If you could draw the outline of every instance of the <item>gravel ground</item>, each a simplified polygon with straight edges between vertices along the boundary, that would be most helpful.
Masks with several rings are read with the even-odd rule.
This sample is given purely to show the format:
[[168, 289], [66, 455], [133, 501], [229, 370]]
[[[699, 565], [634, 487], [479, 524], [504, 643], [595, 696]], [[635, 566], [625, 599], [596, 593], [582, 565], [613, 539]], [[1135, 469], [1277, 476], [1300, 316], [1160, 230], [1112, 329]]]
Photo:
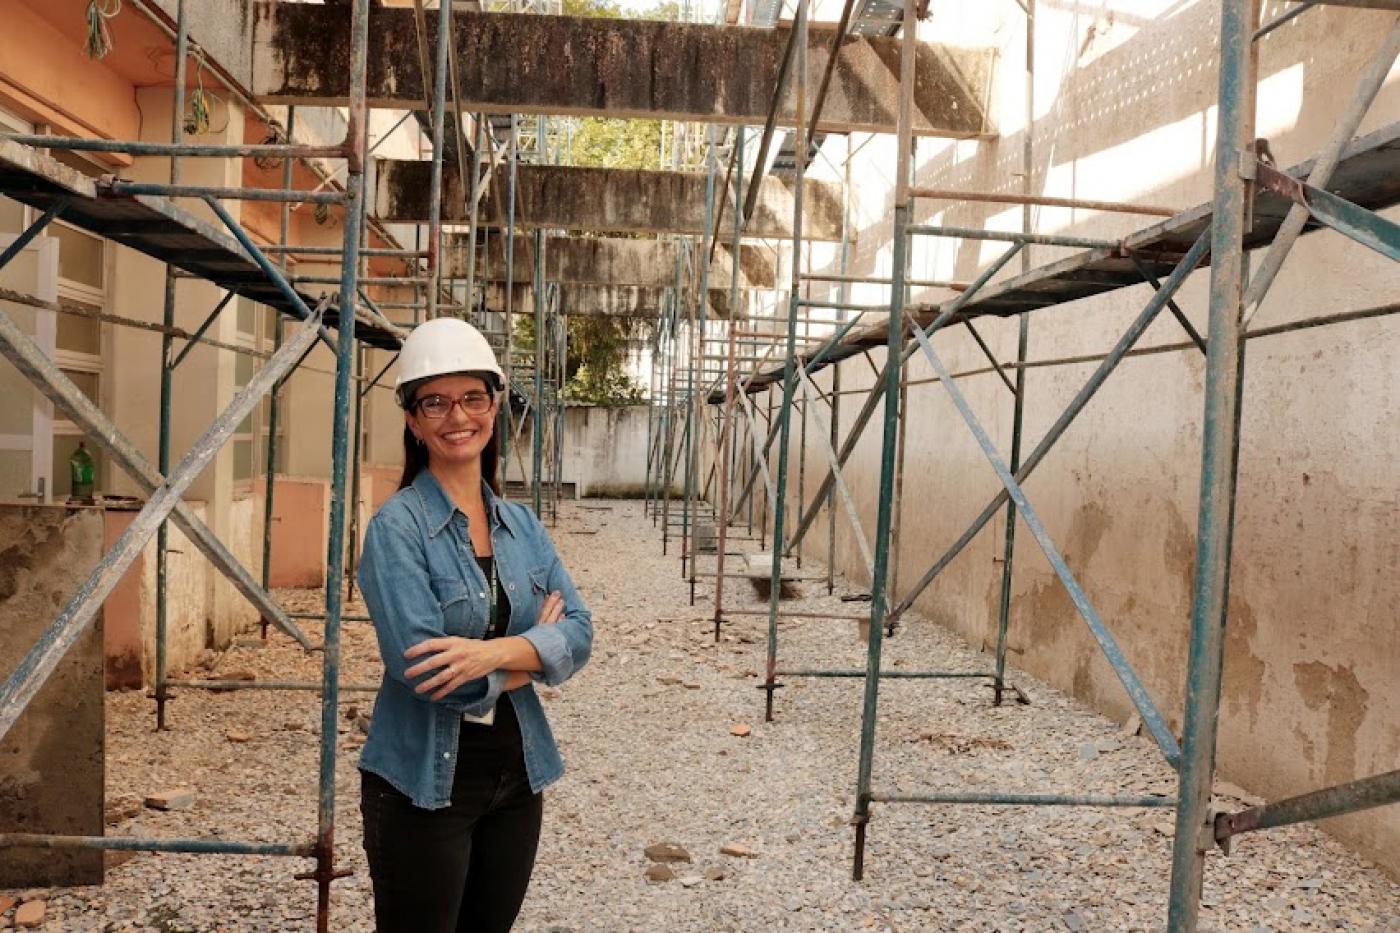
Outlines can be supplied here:
[[[545, 702], [570, 771], [546, 796], [546, 821], [535, 878], [517, 929], [532, 931], [639, 930], [1154, 930], [1164, 924], [1170, 853], [1170, 811], [876, 805], [863, 884], [850, 881], [851, 827], [862, 688], [859, 680], [793, 680], [777, 695], [776, 722], [763, 724], [761, 682], [766, 618], [737, 616], [716, 646], [707, 617], [713, 581], [702, 581], [700, 602], [691, 608], [676, 556], [660, 557], [659, 535], [636, 502], [564, 503], [555, 540], [595, 615], [597, 634], [593, 664]], [[171, 708], [172, 731], [153, 733], [153, 704], [139, 693], [111, 694], [108, 703], [108, 805], [111, 834], [288, 842], [314, 833], [319, 713], [314, 693], [183, 690]], [[974, 681], [885, 681], [873, 780], [878, 790], [960, 789], [1172, 794], [1173, 777], [1150, 743], [1022, 673], [1013, 674], [1035, 705], [991, 708], [987, 689]], [[308, 930], [314, 925], [315, 885], [291, 877], [310, 865], [299, 859], [139, 854], [114, 865], [103, 887], [7, 893], [48, 899], [44, 930]], [[1243, 838], [1231, 859], [1213, 855], [1208, 864], [1202, 928], [1216, 930], [1400, 930], [1400, 887], [1315, 829], [1295, 827]], [[337, 775], [338, 865], [354, 874], [333, 884], [333, 930], [372, 930], [370, 886], [359, 842], [356, 709], [368, 711], [368, 695], [343, 694]], [[780, 624], [781, 664], [793, 667], [862, 667], [855, 622], [793, 620]], [[988, 660], [943, 630], [911, 617], [884, 651], [889, 667], [982, 670]], [[319, 662], [276, 633], [267, 648], [242, 644], [209, 660], [215, 675], [303, 681], [318, 678]], [[344, 683], [374, 683], [379, 668], [371, 629], [351, 622], [346, 628]], [[648, 881], [647, 845], [678, 843], [692, 860], [672, 864], [675, 880]], [[851, 614], [863, 606], [839, 601], [813, 582], [783, 608]], [[139, 806], [145, 795], [177, 786], [196, 790], [194, 807], [164, 813]], [[726, 586], [729, 607], [763, 608], [746, 580]], [[316, 608], [317, 593], [279, 593], [290, 608]], [[1229, 804], [1246, 798], [1237, 788], [1221, 787]], [[736, 844], [748, 854], [721, 854]]]

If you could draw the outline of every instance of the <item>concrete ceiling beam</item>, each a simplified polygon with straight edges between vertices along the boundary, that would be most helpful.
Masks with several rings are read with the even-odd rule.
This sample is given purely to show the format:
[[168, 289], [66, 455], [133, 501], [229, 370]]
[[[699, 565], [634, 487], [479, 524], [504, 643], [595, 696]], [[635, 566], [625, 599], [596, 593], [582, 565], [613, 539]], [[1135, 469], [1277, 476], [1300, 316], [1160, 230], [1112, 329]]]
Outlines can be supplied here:
[[[665, 289], [639, 286], [570, 284], [558, 284], [559, 310], [564, 315], [637, 317], [658, 320], [665, 300]], [[534, 311], [534, 291], [529, 285], [515, 285], [512, 290], [511, 308], [514, 314], [532, 315]], [[727, 289], [710, 289], [709, 312], [711, 318], [727, 319], [731, 316]], [[487, 309], [493, 311], [505, 311], [505, 286], [494, 282], [486, 290]], [[747, 293], [741, 292], [739, 300], [740, 317], [747, 313], [748, 303]], [[688, 320], [689, 316], [686, 312], [683, 317]]]
[[[516, 216], [517, 229], [540, 227], [602, 233], [664, 233], [707, 235], [705, 174], [564, 166], [519, 165], [518, 170], [519, 204]], [[428, 219], [430, 162], [410, 160], [376, 160], [373, 216], [387, 223], [426, 223]], [[772, 239], [790, 239], [793, 204], [791, 181], [771, 176], [764, 178], [745, 236]], [[840, 241], [843, 203], [841, 184], [808, 180], [804, 189], [803, 236], [807, 240]], [[461, 225], [468, 221], [458, 172], [443, 172], [442, 222]], [[489, 227], [503, 227], [506, 218], [496, 213], [496, 198], [486, 196], [480, 204], [479, 225]], [[506, 166], [499, 167], [491, 182], [501, 187], [503, 206], [507, 187]], [[730, 225], [721, 223], [721, 239], [727, 239]]]
[[[455, 14], [456, 52], [463, 110], [507, 113], [587, 115], [760, 125], [766, 118], [788, 35], [786, 25], [771, 29], [655, 21], [461, 11]], [[255, 98], [266, 104], [345, 105], [349, 87], [348, 18], [337, 6], [259, 1], [254, 8], [252, 87]], [[987, 106], [995, 51], [919, 43], [913, 129], [919, 135], [961, 138], [991, 135]], [[818, 131], [894, 133], [898, 102], [899, 38], [853, 36], [841, 47]], [[427, 107], [412, 10], [372, 8], [370, 13], [369, 106], [418, 110]], [[825, 68], [835, 23], [810, 26], [809, 87], [814, 91]], [[795, 81], [777, 118], [780, 126], [793, 126]], [[436, 21], [429, 16], [429, 47], [436, 46]]]
[[[545, 278], [550, 281], [576, 284], [629, 285], [659, 288], [674, 286], [677, 250], [675, 241], [580, 236], [576, 237], [550, 237], [545, 248]], [[758, 247], [745, 245], [742, 249], [738, 284], [742, 288], [775, 288], [775, 269], [771, 257]], [[462, 279], [466, 274], [466, 234], [448, 234], [444, 242], [444, 275]], [[504, 281], [506, 270], [503, 238], [493, 237], [478, 255], [485, 258], [484, 269], [478, 269], [478, 276], [491, 281]], [[709, 272], [711, 287], [728, 287], [731, 277], [731, 251], [722, 245]], [[516, 283], [529, 282], [533, 275], [532, 260], [526, 248], [519, 248], [515, 251], [513, 278]]]

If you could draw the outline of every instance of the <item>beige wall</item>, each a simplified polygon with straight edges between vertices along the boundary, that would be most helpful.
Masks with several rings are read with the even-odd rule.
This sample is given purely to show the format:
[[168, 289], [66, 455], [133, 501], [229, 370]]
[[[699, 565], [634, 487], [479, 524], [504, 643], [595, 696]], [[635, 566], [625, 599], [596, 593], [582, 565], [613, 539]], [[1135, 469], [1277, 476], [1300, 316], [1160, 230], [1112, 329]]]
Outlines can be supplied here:
[[[1250, 342], [1219, 753], [1221, 775], [1272, 799], [1392, 769], [1400, 752], [1400, 647], [1393, 624], [1400, 611], [1400, 520], [1393, 464], [1400, 458], [1400, 399], [1393, 376], [1397, 324], [1382, 318]], [[1127, 360], [1025, 486], [1048, 530], [1174, 729], [1181, 724], [1200, 463], [1203, 360], [1195, 350]], [[1185, 208], [1209, 198], [1215, 110], [1217, 3], [1120, 2], [1084, 12], [1058, 5], [1039, 5], [1034, 190], [1056, 196], [1128, 200]], [[1284, 166], [1303, 160], [1319, 148], [1389, 20], [1385, 13], [1319, 8], [1262, 43], [1259, 128]], [[911, 386], [897, 590], [901, 597], [998, 489], [997, 481], [940, 385]], [[1018, 529], [1010, 660], [1119, 719], [1131, 712], [1124, 692], [1023, 524]], [[918, 184], [1016, 192], [1023, 135], [1020, 20], [970, 5], [937, 5], [927, 35], [984, 31], [1002, 45], [998, 141], [920, 144]], [[1304, 237], [1257, 319], [1272, 324], [1392, 302], [1400, 286], [1398, 267], [1333, 233]], [[916, 609], [980, 646], [994, 644], [1004, 518], [997, 518], [921, 597]], [[1140, 286], [1032, 315], [1030, 359], [1104, 352], [1146, 302], [1151, 291]], [[877, 138], [856, 155], [859, 240], [852, 253], [852, 274], [888, 273], [893, 146]], [[1025, 450], [1034, 445], [1094, 368], [1087, 364], [1031, 369], [1027, 382]], [[920, 237], [911, 268], [916, 277], [972, 279], [1005, 246]], [[1329, 821], [1324, 827], [1394, 872], [1400, 872], [1400, 807]], [[958, 383], [1003, 453], [1009, 449], [1012, 405], [1006, 389], [993, 374]], [[1152, 219], [1044, 209], [1034, 212], [1035, 230], [1116, 238]], [[878, 413], [847, 472], [866, 530], [874, 532], [879, 473]], [[1018, 229], [1020, 208], [924, 203], [915, 222]], [[975, 344], [960, 329], [937, 337], [938, 352], [954, 372], [986, 364]], [[851, 528], [838, 505], [838, 562], [848, 575], [868, 581]], [[1400, 82], [1394, 72], [1361, 129], [1365, 133], [1400, 116]], [[1016, 321], [986, 320], [977, 325], [1001, 359], [1015, 359]], [[1200, 272], [1181, 291], [1178, 303], [1204, 332], [1208, 275]], [[1181, 340], [1181, 327], [1164, 314], [1141, 341], [1144, 346]], [[842, 366], [843, 391], [869, 386], [871, 369], [859, 357]], [[825, 457], [812, 437], [807, 448], [807, 497], [814, 493]], [[824, 517], [805, 546], [825, 557]], [[849, 426], [864, 398], [843, 397], [842, 422]], [[1039, 266], [1067, 251], [1036, 247], [1030, 261]], [[855, 288], [852, 301], [881, 301], [883, 290]], [[908, 369], [915, 382], [932, 374], [920, 355]], [[844, 140], [831, 140], [833, 162], [845, 158]], [[836, 270], [830, 250], [814, 266]]]
[[[109, 413], [155, 464], [158, 448], [160, 334], [126, 327], [108, 327]], [[233, 398], [234, 357], [230, 352], [202, 345], [192, 351], [173, 375], [171, 468]], [[164, 268], [161, 263], [123, 247], [115, 247], [111, 310], [122, 316], [160, 323], [164, 299]], [[234, 484], [231, 448], [225, 447], [190, 489], [189, 496], [209, 502], [209, 526], [222, 540], [231, 541], [235, 530], [233, 514]], [[198, 328], [223, 295], [223, 291], [203, 280], [179, 279], [176, 284], [175, 325], [191, 332]], [[237, 592], [220, 576], [208, 579], [211, 623], [215, 632], [230, 632], [246, 619]], [[182, 162], [181, 181], [188, 184], [239, 185], [241, 164], [229, 159], [190, 159]], [[173, 104], [170, 89], [146, 88], [136, 91], [144, 113], [143, 139], [168, 141], [168, 115]], [[169, 181], [168, 159], [139, 157], [124, 176], [134, 180]], [[241, 144], [244, 122], [234, 106], [225, 125], [190, 141]], [[236, 341], [236, 316], [230, 304], [206, 333], [209, 337], [226, 342]], [[209, 210], [201, 204], [181, 200], [181, 206], [223, 228]], [[124, 476], [113, 475], [113, 489], [136, 495], [140, 491]], [[238, 202], [229, 202], [230, 213], [238, 216]]]

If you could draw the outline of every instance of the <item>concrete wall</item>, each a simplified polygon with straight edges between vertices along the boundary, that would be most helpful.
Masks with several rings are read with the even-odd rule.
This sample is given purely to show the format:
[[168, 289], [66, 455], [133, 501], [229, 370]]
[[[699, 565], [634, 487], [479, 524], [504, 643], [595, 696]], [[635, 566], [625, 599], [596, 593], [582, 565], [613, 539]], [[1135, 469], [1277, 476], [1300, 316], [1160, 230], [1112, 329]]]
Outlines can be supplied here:
[[[647, 406], [605, 407], [580, 406], [567, 408], [565, 415], [562, 480], [575, 485], [580, 497], [641, 497], [645, 487], [648, 432], [648, 410]], [[518, 462], [527, 478], [531, 473], [532, 437], [528, 427], [518, 442]], [[518, 482], [522, 475], [514, 462], [509, 469], [509, 481]]]
[[[1392, 317], [1267, 338], [1250, 342], [1218, 762], [1223, 777], [1272, 799], [1392, 769], [1400, 746], [1400, 648], [1393, 622], [1400, 613], [1400, 521], [1394, 464], [1400, 456], [1400, 395], [1393, 377], [1397, 327]], [[1200, 463], [1203, 360], [1195, 350], [1129, 359], [1025, 486], [1051, 534], [1174, 728], [1181, 722]], [[1209, 198], [1215, 112], [1218, 3], [1123, 2], [1096, 7], [1039, 5], [1033, 190], [1055, 196], [1127, 200], [1185, 208]], [[1390, 20], [1384, 13], [1321, 7], [1262, 42], [1259, 129], [1283, 166], [1300, 161], [1319, 148]], [[998, 484], [940, 385], [911, 385], [896, 593], [902, 596], [998, 489]], [[1013, 662], [1120, 720], [1132, 711], [1124, 693], [1024, 526], [1018, 532], [1010, 639]], [[1002, 138], [988, 143], [921, 141], [916, 181], [931, 186], [1019, 192], [1024, 31], [1013, 5], [936, 4], [928, 35], [992, 35], [1003, 48], [996, 110]], [[1271, 324], [1392, 302], [1400, 286], [1398, 267], [1332, 233], [1303, 239], [1257, 318]], [[980, 646], [994, 643], [1004, 519], [996, 519], [920, 598], [916, 609]], [[1151, 293], [1141, 286], [1037, 313], [1030, 324], [1030, 358], [1047, 359], [1106, 351]], [[876, 137], [856, 155], [858, 239], [849, 270], [854, 275], [888, 274], [893, 143]], [[1078, 363], [1029, 371], [1025, 422], [1027, 449], [1037, 441], [1094, 367]], [[1323, 827], [1391, 871], [1400, 873], [1400, 807], [1327, 821]], [[911, 269], [916, 278], [971, 279], [1003, 246], [919, 237]], [[1032, 212], [1035, 230], [1116, 238], [1151, 219], [1045, 208]], [[1007, 389], [991, 374], [958, 383], [1003, 453], [1010, 447], [1012, 405]], [[880, 432], [877, 415], [847, 472], [866, 529], [875, 528]], [[1019, 229], [1021, 208], [922, 202], [915, 221]], [[960, 329], [937, 337], [939, 352], [954, 372], [986, 365], [973, 341]], [[1394, 72], [1361, 128], [1366, 133], [1400, 114], [1400, 81]], [[868, 580], [849, 524], [838, 508], [839, 567], [857, 580]], [[1178, 298], [1196, 328], [1205, 331], [1207, 273], [1198, 273]], [[988, 321], [977, 324], [1000, 359], [1015, 359], [1016, 322]], [[843, 392], [868, 388], [872, 369], [859, 357], [842, 366]], [[1141, 341], [1146, 346], [1181, 340], [1181, 327], [1164, 315]], [[809, 498], [825, 460], [813, 436], [806, 447]], [[842, 396], [842, 423], [851, 424], [864, 395]], [[836, 255], [817, 246], [814, 267], [837, 270]], [[882, 289], [857, 287], [851, 301], [882, 301]], [[1036, 247], [1030, 263], [1041, 265], [1064, 251]], [[918, 356], [908, 370], [914, 384], [931, 374]], [[806, 546], [824, 558], [825, 533], [818, 530]], [[845, 141], [831, 140], [833, 162], [845, 158]]]
[[[0, 831], [100, 835], [104, 832], [104, 734], [102, 628], [101, 612], [90, 628], [81, 636], [0, 743]], [[6, 506], [0, 509], [0, 633], [0, 671], [8, 677], [100, 559], [103, 540], [102, 510]], [[103, 881], [103, 859], [100, 851], [15, 849], [0, 848], [0, 887], [93, 884]]]

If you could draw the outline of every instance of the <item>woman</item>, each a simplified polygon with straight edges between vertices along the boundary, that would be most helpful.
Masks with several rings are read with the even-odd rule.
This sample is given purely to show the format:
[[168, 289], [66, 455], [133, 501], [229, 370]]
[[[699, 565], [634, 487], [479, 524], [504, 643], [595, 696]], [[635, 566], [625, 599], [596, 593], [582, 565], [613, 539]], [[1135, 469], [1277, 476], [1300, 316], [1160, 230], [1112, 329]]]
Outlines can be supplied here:
[[532, 682], [560, 684], [587, 663], [592, 643], [591, 619], [540, 521], [527, 508], [501, 499], [495, 424], [504, 378], [487, 341], [472, 325], [443, 317], [418, 326], [403, 343], [395, 392], [405, 413], [405, 467], [399, 491], [379, 510], [367, 527], [358, 578], [376, 630], [385, 671], [361, 761], [364, 840], [373, 886], [378, 931], [508, 931], [521, 907], [533, 866], [542, 817], [542, 790], [563, 775], [563, 764]]

